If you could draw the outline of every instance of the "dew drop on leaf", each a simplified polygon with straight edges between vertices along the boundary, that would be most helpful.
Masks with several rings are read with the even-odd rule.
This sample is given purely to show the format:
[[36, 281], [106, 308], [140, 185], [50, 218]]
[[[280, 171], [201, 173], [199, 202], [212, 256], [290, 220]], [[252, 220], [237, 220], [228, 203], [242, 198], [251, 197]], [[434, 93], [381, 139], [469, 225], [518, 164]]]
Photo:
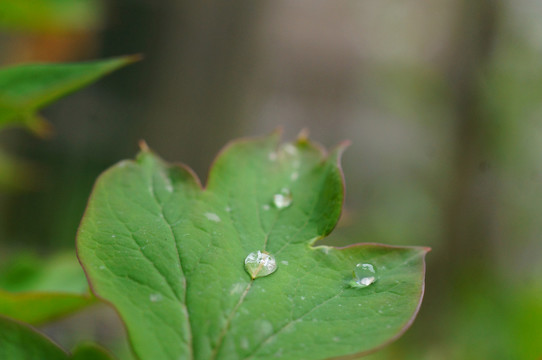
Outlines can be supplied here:
[[274, 195], [273, 198], [273, 202], [275, 206], [279, 209], [282, 209], [287, 207], [290, 206], [293, 200], [292, 194], [291, 194], [290, 190], [286, 188], [282, 188], [280, 192], [280, 193]]
[[158, 302], [162, 300], [163, 298], [163, 296], [161, 294], [157, 293], [153, 294], [151, 294], [150, 297], [149, 296], [151, 302]]
[[372, 284], [376, 281], [376, 271], [373, 265], [365, 263], [358, 263], [355, 268], [353, 272], [354, 279], [349, 283], [351, 287], [356, 288], [363, 288], [368, 286]]
[[215, 222], [220, 222], [221, 220], [219, 216], [217, 214], [208, 212], [204, 214], [205, 215], [207, 219], [212, 221]]
[[276, 271], [277, 267], [275, 258], [270, 254], [264, 251], [259, 250], [249, 254], [245, 260], [245, 269], [253, 279], [266, 276]]

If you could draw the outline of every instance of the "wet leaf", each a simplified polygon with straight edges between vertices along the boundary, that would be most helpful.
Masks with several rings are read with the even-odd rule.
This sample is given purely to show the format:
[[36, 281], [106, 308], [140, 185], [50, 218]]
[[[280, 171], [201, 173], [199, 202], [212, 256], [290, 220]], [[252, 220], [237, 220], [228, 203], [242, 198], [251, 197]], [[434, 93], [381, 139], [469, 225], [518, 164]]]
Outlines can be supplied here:
[[[142, 360], [161, 359], [321, 359], [369, 352], [395, 339], [410, 325], [418, 310], [423, 293], [425, 248], [392, 247], [374, 244], [361, 244], [343, 248], [311, 245], [331, 232], [340, 216], [344, 192], [339, 162], [342, 146], [325, 156], [320, 149], [303, 138], [293, 143], [280, 145], [277, 134], [263, 139], [234, 142], [222, 151], [213, 166], [205, 190], [188, 168], [167, 164], [145, 146], [135, 161], [123, 161], [106, 171], [96, 183], [78, 234], [77, 244], [79, 256], [95, 294], [115, 306], [125, 323], [135, 352]], [[274, 256], [278, 270], [260, 277], [250, 275], [245, 268], [246, 256], [258, 250]], [[358, 263], [371, 264], [375, 271], [375, 280], [363, 288], [351, 286]], [[259, 274], [256, 264], [250, 264], [249, 272]]]

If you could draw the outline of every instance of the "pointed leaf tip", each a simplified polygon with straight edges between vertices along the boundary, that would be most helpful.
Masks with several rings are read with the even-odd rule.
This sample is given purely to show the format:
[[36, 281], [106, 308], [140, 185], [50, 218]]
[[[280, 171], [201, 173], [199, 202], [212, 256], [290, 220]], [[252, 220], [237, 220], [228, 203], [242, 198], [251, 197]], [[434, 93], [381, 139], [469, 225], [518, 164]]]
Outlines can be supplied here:
[[138, 144], [140, 149], [140, 151], [145, 152], [151, 152], [151, 151], [148, 145], [144, 139], [140, 140]]

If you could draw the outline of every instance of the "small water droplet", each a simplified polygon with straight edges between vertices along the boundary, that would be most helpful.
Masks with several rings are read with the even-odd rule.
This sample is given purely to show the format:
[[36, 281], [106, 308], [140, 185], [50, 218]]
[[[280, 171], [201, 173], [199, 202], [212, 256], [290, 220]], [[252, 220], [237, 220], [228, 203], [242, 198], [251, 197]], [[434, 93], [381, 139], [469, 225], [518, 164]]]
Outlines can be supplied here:
[[287, 207], [290, 206], [293, 200], [292, 194], [291, 194], [290, 190], [286, 188], [282, 188], [280, 192], [280, 193], [274, 195], [273, 198], [273, 202], [275, 206], [279, 209], [282, 209]]
[[246, 337], [242, 337], [240, 343], [241, 348], [245, 349], [246, 351], [249, 347], [249, 342], [247, 338]]
[[232, 211], [231, 207], [227, 206], [225, 209], [226, 212], [231, 212]]
[[353, 275], [354, 279], [349, 283], [351, 287], [356, 288], [363, 288], [368, 286], [372, 284], [376, 281], [376, 272], [373, 265], [365, 263], [358, 263], [353, 271]]
[[155, 294], [151, 294], [149, 297], [151, 302], [158, 302], [163, 300], [163, 296], [161, 294], [157, 293]]
[[276, 152], [272, 152], [268, 154], [268, 157], [270, 161], [276, 161], [277, 159], [277, 154]]
[[208, 220], [210, 220], [216, 222], [220, 222], [221, 220], [219, 216], [217, 214], [208, 212], [204, 214]]
[[287, 262], [289, 261], [284, 260], [280, 262], [283, 264], [286, 265], [290, 264]]
[[270, 254], [264, 251], [258, 251], [250, 253], [245, 260], [245, 268], [247, 272], [251, 275], [252, 279], [269, 275], [275, 271], [276, 271], [277, 267], [275, 258]]
[[117, 236], [115, 235], [111, 235], [112, 238], [115, 238]]
[[293, 172], [290, 177], [292, 181], [296, 181], [298, 179], [299, 175], [299, 173], [297, 172]]
[[100, 270], [104, 270], [107, 268], [103, 265], [100, 265], [99, 268]]
[[290, 144], [286, 144], [285, 146], [284, 144], [283, 150], [290, 155], [295, 155], [297, 153], [297, 149], [294, 145]]
[[262, 209], [266, 211], [270, 210], [270, 206], [268, 204], [264, 204], [262, 207]]

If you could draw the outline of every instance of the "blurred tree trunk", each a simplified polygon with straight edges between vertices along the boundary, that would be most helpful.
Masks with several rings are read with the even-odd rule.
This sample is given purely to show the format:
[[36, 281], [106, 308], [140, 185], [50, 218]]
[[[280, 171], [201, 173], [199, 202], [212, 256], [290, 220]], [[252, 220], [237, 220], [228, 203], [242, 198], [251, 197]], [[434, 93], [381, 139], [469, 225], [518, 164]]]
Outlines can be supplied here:
[[[429, 267], [424, 308], [419, 318], [417, 328], [421, 330], [417, 335], [424, 338], [423, 343], [438, 343], [450, 335], [446, 320], [458, 308], [454, 307], [465, 286], [464, 282], [482, 278], [489, 273], [492, 260], [491, 242], [494, 236], [495, 204], [498, 188], [497, 180], [491, 170], [493, 158], [489, 127], [493, 126], [484, 108], [481, 83], [491, 61], [493, 43], [497, 32], [498, 4], [492, 0], [463, 0], [458, 3], [457, 19], [447, 61], [445, 75], [449, 85], [451, 95], [450, 109], [453, 113], [454, 123], [454, 136], [448, 192], [444, 194], [443, 223], [443, 245], [439, 247], [428, 257]], [[435, 321], [435, 314], [440, 314], [442, 321]]]
[[150, 146], [155, 148], [166, 158], [179, 159], [192, 166], [201, 177], [205, 177], [208, 167], [216, 153], [222, 146], [239, 132], [242, 121], [245, 86], [253, 65], [255, 54], [254, 28], [259, 18], [260, 3], [246, 0], [238, 0], [231, 2], [212, 1], [208, 2], [180, 1], [168, 7], [168, 12], [164, 14], [161, 32], [156, 38], [156, 52], [148, 57], [158, 70], [150, 84], [148, 117], [144, 131]]
[[449, 198], [445, 211], [445, 245], [443, 254], [446, 261], [443, 264], [448, 275], [460, 275], [463, 270], [473, 267], [477, 268], [486, 263], [490, 254], [490, 244], [493, 232], [494, 208], [497, 189], [496, 179], [489, 173], [493, 160], [489, 127], [493, 125], [483, 107], [481, 82], [486, 74], [492, 55], [492, 46], [497, 32], [497, 2], [492, 0], [463, 0], [460, 5], [460, 15], [457, 20], [457, 27], [455, 37], [451, 43], [451, 52], [447, 75], [452, 95], [452, 109], [455, 113], [455, 146], [453, 153]]

